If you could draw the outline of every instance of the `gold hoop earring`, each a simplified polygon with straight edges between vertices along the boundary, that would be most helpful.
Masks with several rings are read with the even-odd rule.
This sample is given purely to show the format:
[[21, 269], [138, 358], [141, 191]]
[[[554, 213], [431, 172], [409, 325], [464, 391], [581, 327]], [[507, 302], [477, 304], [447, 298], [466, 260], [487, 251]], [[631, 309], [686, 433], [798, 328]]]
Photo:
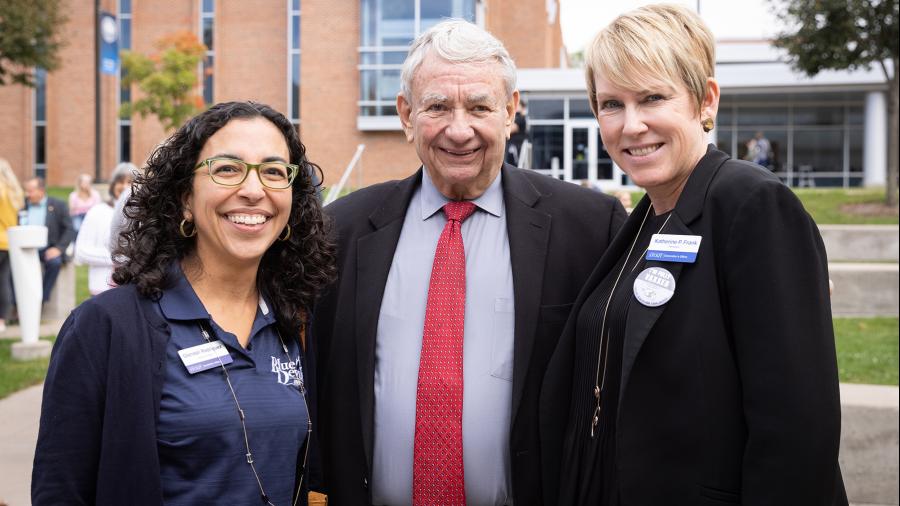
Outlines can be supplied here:
[[181, 235], [185, 238], [190, 238], [196, 235], [197, 231], [195, 225], [192, 229], [190, 234], [186, 233], [185, 228], [185, 224], [194, 224], [186, 219], [183, 219], [180, 224], [179, 228]]
[[714, 127], [714, 120], [711, 118], [706, 118], [701, 122], [704, 132], [710, 132]]
[[285, 230], [282, 234], [283, 235], [277, 238], [281, 241], [286, 241], [290, 238], [291, 234], [291, 226], [287, 223]]

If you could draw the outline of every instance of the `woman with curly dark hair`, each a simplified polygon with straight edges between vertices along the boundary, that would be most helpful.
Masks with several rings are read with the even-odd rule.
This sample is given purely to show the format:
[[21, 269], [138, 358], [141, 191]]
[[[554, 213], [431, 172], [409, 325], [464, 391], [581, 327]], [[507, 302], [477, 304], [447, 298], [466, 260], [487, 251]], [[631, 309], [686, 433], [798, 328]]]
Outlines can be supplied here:
[[293, 504], [301, 495], [310, 425], [304, 380], [303, 337], [310, 306], [335, 274], [332, 245], [326, 237], [317, 189], [320, 170], [308, 161], [293, 124], [268, 106], [249, 102], [220, 103], [190, 120], [152, 154], [124, 210], [129, 222], [119, 237], [113, 280], [121, 286], [82, 303], [66, 321], [56, 341], [46, 382], [32, 486], [33, 504]]

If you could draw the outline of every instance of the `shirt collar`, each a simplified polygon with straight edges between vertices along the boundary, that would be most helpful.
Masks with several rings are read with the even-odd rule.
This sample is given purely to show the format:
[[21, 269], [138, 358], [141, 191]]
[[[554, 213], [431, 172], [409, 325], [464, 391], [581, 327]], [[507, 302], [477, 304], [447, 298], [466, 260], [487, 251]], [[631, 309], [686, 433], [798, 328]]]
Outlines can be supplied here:
[[[211, 315], [206, 310], [190, 283], [184, 275], [179, 262], [175, 261], [169, 269], [168, 276], [174, 281], [171, 286], [164, 290], [159, 301], [159, 305], [164, 317], [170, 320], [194, 320], [211, 319]], [[257, 318], [261, 318], [268, 324], [275, 322], [274, 314], [260, 293]]]
[[[430, 178], [427, 168], [423, 166], [422, 173], [421, 200], [422, 220], [426, 220], [442, 209], [444, 205], [451, 200], [439, 192]], [[502, 169], [491, 184], [483, 194], [472, 201], [478, 208], [496, 217], [502, 216], [504, 207], [502, 187], [501, 188]]]

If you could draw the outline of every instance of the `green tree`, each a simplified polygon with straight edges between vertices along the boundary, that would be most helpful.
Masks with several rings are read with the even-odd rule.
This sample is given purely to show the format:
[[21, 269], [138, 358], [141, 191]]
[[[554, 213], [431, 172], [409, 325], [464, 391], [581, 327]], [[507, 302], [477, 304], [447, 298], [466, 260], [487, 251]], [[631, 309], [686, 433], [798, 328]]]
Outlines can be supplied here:
[[769, 0], [775, 9], [775, 13], [787, 24], [787, 28], [776, 37], [775, 45], [786, 50], [793, 68], [812, 76], [827, 68], [835, 70], [880, 67], [888, 84], [887, 99], [888, 119], [888, 164], [886, 201], [890, 206], [898, 203], [898, 108], [898, 54], [900, 46], [898, 0]]
[[67, 20], [60, 7], [60, 0], [0, 0], [0, 86], [12, 83], [34, 86], [32, 67], [40, 67], [50, 71], [59, 66], [58, 50], [64, 45], [58, 33]]
[[123, 103], [120, 109], [120, 117], [127, 118], [136, 113], [144, 117], [150, 114], [155, 115], [167, 131], [173, 130], [204, 108], [203, 98], [196, 92], [198, 81], [197, 68], [204, 56], [206, 49], [192, 33], [184, 31], [162, 37], [155, 45], [158, 52], [148, 56], [129, 51], [122, 51], [123, 86], [130, 86], [135, 83], [140, 91], [140, 98], [131, 102]]

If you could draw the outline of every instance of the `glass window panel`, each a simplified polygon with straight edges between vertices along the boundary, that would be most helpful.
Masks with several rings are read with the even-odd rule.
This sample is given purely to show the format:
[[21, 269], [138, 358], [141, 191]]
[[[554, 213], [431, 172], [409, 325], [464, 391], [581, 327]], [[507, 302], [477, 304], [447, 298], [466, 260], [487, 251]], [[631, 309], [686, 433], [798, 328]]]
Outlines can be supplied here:
[[362, 46], [409, 45], [415, 37], [415, 25], [414, 21], [415, 11], [414, 0], [362, 0], [361, 12], [362, 16]]
[[[128, 86], [122, 85], [120, 89], [120, 103], [126, 103], [131, 101], [130, 96], [130, 87]], [[120, 67], [121, 77], [123, 79], [126, 77], [127, 73], [125, 70]]]
[[40, 125], [35, 127], [35, 164], [46, 164], [46, 126]]
[[864, 124], [864, 119], [865, 115], [863, 107], [853, 106], [849, 106], [847, 111], [848, 115], [848, 120], [849, 124], [854, 125], [860, 125]]
[[841, 172], [843, 168], [843, 131], [822, 131], [797, 129], [794, 133], [794, 171], [803, 172], [805, 167], [814, 172]]
[[300, 10], [301, 6], [301, 1], [299, 0], [292, 0], [292, 10]]
[[300, 54], [295, 54], [291, 56], [292, 64], [292, 80], [291, 87], [292, 101], [291, 118], [294, 119], [300, 118]]
[[119, 143], [120, 141], [119, 155], [120, 161], [131, 161], [131, 152], [130, 125], [120, 125], [119, 130]]
[[215, 9], [213, 8], [215, 7], [214, 0], [203, 0], [202, 5], [203, 14], [204, 13], [214, 13]]
[[420, 33], [425, 31], [446, 18], [463, 18], [474, 22], [475, 15], [474, 0], [421, 0], [420, 5], [420, 13], [421, 17], [420, 28]]
[[131, 19], [123, 19], [120, 22], [119, 49], [131, 49]]
[[300, 49], [300, 32], [301, 28], [300, 21], [300, 16], [296, 15], [292, 17], [292, 38], [291, 47], [294, 49]]
[[864, 143], [863, 138], [863, 131], [860, 129], [854, 129], [849, 132], [849, 148], [850, 153], [849, 166], [851, 173], [863, 173], [863, 147]]
[[42, 121], [46, 120], [46, 70], [37, 67], [34, 74], [35, 86], [35, 117], [36, 121]]
[[407, 55], [407, 51], [365, 51], [361, 53], [361, 63], [370, 65], [375, 64], [379, 64], [402, 65]]
[[203, 92], [204, 102], [207, 104], [212, 104], [214, 97], [213, 93], [214, 75], [213, 73], [214, 69], [214, 56], [207, 56], [203, 64]]
[[715, 132], [717, 137], [716, 142], [717, 148], [733, 157], [738, 157], [736, 153], [732, 153], [732, 140], [733, 130], [730, 128], [717, 127]]
[[721, 106], [720, 104], [715, 121], [717, 127], [728, 127], [732, 126], [733, 117], [733, 108], [730, 106]]
[[119, 12], [122, 14], [127, 14], [131, 13], [132, 9], [132, 5], [131, 0], [119, 0]]
[[533, 161], [533, 167], [536, 169], [551, 169], [552, 158], [557, 158], [561, 170], [563, 166], [564, 146], [564, 127], [561, 125], [532, 125], [531, 130]]
[[202, 22], [203, 26], [203, 43], [208, 50], [213, 50], [213, 18], [203, 18]]
[[775, 126], [787, 126], [788, 122], [788, 107], [786, 104], [782, 106], [768, 107], [739, 107], [737, 113], [738, 126], [766, 125]]
[[[750, 130], [743, 129], [737, 131], [737, 148], [738, 152], [736, 158], [752, 161], [756, 161], [753, 155], [748, 151], [752, 141], [758, 133], [762, 133], [763, 137], [768, 140], [771, 148], [767, 161], [764, 165], [771, 170], [778, 172], [786, 170], [787, 150], [787, 129]], [[724, 151], [729, 152], [730, 148]]]
[[564, 119], [564, 101], [561, 99], [531, 99], [528, 103], [528, 114], [530, 119]]
[[361, 88], [360, 93], [361, 100], [386, 100], [392, 102], [396, 100], [396, 96], [400, 89], [400, 69], [384, 69], [380, 70], [360, 70], [360, 84]]
[[794, 108], [794, 125], [843, 125], [843, 106], [823, 106], [806, 107], [806, 106]]
[[593, 118], [594, 116], [592, 110], [591, 112], [589, 101], [586, 99], [569, 99], [569, 118]]

